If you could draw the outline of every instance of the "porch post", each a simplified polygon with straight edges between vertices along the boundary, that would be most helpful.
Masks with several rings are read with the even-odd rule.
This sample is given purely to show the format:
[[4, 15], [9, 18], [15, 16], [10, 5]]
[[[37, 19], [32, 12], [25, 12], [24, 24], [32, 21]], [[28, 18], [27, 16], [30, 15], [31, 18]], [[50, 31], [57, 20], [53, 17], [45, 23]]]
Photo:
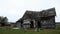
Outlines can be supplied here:
[[34, 29], [36, 25], [35, 24], [35, 20], [33, 20], [34, 25]]

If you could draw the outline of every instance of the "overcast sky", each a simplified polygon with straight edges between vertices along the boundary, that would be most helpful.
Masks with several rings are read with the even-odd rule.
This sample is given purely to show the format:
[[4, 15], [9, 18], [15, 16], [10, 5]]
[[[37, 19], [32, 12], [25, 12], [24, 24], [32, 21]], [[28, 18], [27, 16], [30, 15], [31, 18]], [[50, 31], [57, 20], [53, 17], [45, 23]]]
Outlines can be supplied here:
[[9, 19], [9, 23], [11, 20], [11, 22], [15, 22], [16, 21], [20, 18], [22, 17], [26, 10], [39, 11], [51, 8], [55, 7], [57, 15], [55, 19], [56, 19], [56, 22], [60, 22], [60, 0], [0, 0], [0, 16], [5, 16]]

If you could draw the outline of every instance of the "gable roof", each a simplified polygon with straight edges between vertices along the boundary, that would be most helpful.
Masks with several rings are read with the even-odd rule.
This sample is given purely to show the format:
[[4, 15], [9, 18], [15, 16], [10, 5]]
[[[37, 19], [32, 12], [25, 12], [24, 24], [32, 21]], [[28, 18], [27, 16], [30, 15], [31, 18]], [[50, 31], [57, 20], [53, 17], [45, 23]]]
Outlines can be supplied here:
[[39, 12], [34, 11], [36, 12], [33, 11], [29, 11], [27, 10], [23, 16], [22, 18], [25, 19], [27, 19], [31, 18], [32, 19], [38, 16], [39, 14], [38, 15]]
[[50, 8], [50, 9], [39, 11], [31, 11], [27, 10], [23, 16], [22, 19], [33, 19], [43, 17], [55, 16], [56, 16], [55, 8]]
[[39, 17], [45, 17], [52, 16], [56, 16], [55, 8], [49, 8], [51, 9], [43, 10], [41, 11], [39, 15], [41, 16]]

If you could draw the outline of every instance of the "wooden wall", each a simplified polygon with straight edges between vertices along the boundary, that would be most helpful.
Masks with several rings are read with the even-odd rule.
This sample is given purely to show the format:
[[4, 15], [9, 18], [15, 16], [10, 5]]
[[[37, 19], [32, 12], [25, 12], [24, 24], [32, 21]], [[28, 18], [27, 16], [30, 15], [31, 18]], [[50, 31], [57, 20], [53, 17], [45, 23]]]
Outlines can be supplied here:
[[41, 19], [42, 27], [43, 28], [55, 28], [55, 17], [53, 16], [46, 19], [42, 20]]

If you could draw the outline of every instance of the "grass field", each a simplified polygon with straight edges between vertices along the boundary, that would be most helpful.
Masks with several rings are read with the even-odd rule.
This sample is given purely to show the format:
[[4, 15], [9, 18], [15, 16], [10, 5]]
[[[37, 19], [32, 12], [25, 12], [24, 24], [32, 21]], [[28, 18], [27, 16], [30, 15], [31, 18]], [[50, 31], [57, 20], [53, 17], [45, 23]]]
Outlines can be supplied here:
[[9, 28], [4, 28], [6, 27], [0, 28], [0, 34], [60, 34], [60, 25], [57, 25], [56, 29], [44, 29], [39, 31], [39, 32], [32, 30], [26, 30], [26, 31], [22, 29], [17, 29], [17, 30]]

